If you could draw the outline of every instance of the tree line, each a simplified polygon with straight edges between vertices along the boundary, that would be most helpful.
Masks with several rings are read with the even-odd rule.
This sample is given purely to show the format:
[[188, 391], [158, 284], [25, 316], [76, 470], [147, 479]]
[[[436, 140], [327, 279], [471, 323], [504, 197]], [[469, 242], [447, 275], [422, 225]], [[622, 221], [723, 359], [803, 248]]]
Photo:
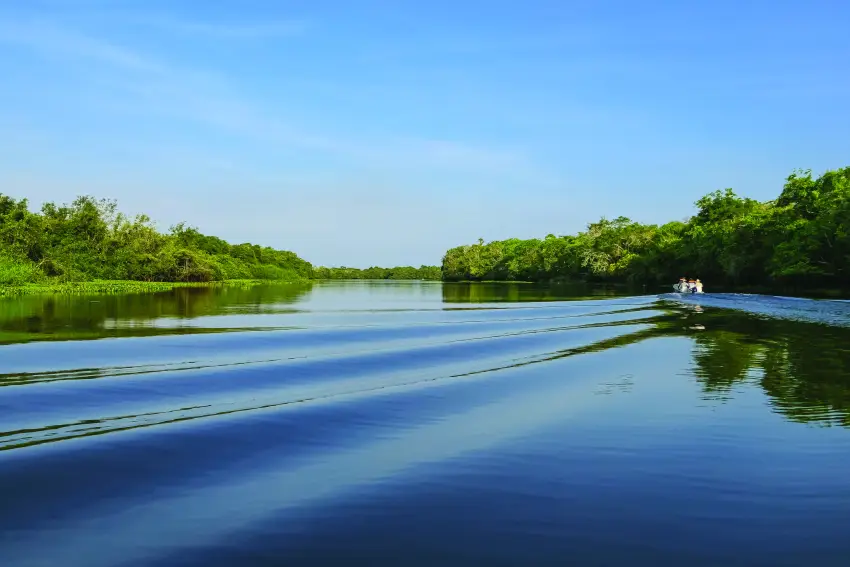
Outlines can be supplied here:
[[731, 189], [709, 193], [696, 202], [697, 213], [685, 222], [674, 221], [661, 225], [639, 223], [623, 216], [610, 220], [604, 218], [588, 225], [585, 231], [565, 236], [548, 235], [542, 239], [512, 239], [460, 246], [447, 250], [442, 261], [442, 278], [447, 281], [527, 281], [560, 280], [643, 284], [672, 282], [681, 276], [698, 277], [715, 285], [752, 285], [829, 286], [848, 287], [850, 270], [850, 166], [814, 178], [810, 170], [796, 170], [787, 177], [782, 191], [776, 199], [763, 202], [739, 196]]
[[159, 231], [147, 215], [131, 217], [119, 212], [116, 201], [83, 196], [66, 205], [45, 203], [38, 212], [30, 212], [27, 199], [15, 199], [0, 192], [0, 285], [11, 286], [49, 282], [61, 283], [100, 280], [124, 280], [148, 282], [205, 282], [235, 280], [272, 280], [296, 282], [311, 279], [420, 279], [439, 280], [442, 275], [438, 266], [355, 269], [316, 267], [293, 252], [249, 243], [231, 244], [220, 238], [203, 234], [181, 222], [165, 232]]
[[114, 201], [81, 196], [68, 205], [44, 204], [39, 212], [30, 212], [26, 198], [19, 200], [0, 194], [0, 285], [19, 285], [47, 280], [63, 282], [99, 280], [131, 280], [153, 282], [201, 282], [240, 279], [268, 279], [297, 281], [312, 277], [312, 265], [292, 252], [246, 243], [232, 245], [217, 237], [205, 235], [183, 223], [173, 226], [165, 233], [159, 232], [146, 214], [131, 217], [119, 212]]
[[512, 239], [454, 247], [445, 253], [441, 266], [406, 266], [387, 268], [316, 267], [293, 252], [249, 243], [233, 244], [180, 223], [161, 233], [146, 214], [130, 217], [118, 211], [115, 201], [80, 196], [69, 205], [44, 204], [37, 213], [29, 210], [27, 201], [0, 194], [0, 285], [10, 286], [47, 281], [72, 282], [99, 280], [128, 280], [150, 282], [204, 282], [249, 279], [296, 281], [312, 279], [409, 279], [459, 281], [571, 281], [645, 284], [668, 283], [683, 275], [699, 277], [713, 286], [782, 284], [798, 287], [850, 287], [850, 166], [813, 177], [810, 170], [797, 170], [788, 176], [778, 198], [763, 202], [739, 196], [731, 189], [709, 193], [696, 202], [697, 213], [685, 222], [674, 221], [661, 225], [643, 224], [622, 216], [611, 220], [603, 218], [574, 235], [558, 236], [551, 234], [542, 239]]
[[316, 279], [340, 280], [363, 279], [376, 280], [440, 280], [442, 276], [440, 266], [422, 266], [418, 268], [410, 266], [403, 266], [390, 268], [372, 267], [364, 269], [345, 267], [322, 267], [314, 268], [313, 272]]

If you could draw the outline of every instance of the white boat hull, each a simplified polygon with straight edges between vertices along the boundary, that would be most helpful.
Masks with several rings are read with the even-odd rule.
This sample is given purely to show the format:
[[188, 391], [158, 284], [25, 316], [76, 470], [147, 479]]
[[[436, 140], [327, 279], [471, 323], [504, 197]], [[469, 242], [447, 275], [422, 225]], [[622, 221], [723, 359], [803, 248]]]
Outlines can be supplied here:
[[681, 293], [704, 293], [701, 291], [697, 291], [689, 289], [691, 288], [686, 284], [682, 284], [678, 283], [673, 285], [674, 291]]

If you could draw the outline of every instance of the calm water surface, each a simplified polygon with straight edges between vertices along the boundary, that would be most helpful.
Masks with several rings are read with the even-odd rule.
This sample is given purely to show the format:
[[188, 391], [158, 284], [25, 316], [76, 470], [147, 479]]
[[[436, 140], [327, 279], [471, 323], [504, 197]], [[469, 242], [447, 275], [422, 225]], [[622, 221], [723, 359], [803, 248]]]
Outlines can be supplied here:
[[151, 295], [26, 298], [0, 301], [0, 566], [434, 565], [682, 565], [847, 566], [850, 549], [850, 303], [741, 294], [661, 295], [498, 284], [341, 282], [303, 286], [180, 290]]

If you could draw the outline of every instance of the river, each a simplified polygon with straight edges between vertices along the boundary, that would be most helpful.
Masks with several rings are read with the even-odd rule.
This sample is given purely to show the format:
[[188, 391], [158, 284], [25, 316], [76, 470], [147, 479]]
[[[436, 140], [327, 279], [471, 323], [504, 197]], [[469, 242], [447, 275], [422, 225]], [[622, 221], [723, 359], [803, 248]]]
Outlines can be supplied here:
[[519, 566], [536, 565], [840, 566], [850, 557], [850, 302], [739, 294], [644, 294], [516, 284], [447, 284], [423, 282], [330, 282], [307, 285], [181, 289], [169, 293], [114, 296], [39, 296], [0, 301], [0, 565], [85, 567], [279, 565]]

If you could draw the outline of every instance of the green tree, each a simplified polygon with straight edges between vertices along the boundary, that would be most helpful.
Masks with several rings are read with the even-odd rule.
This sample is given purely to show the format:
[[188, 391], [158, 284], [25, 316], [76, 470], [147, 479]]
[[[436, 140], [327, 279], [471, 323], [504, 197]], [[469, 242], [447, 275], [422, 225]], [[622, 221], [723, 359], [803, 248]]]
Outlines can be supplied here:
[[584, 231], [568, 236], [547, 235], [544, 239], [492, 241], [454, 247], [445, 252], [441, 267], [444, 281], [517, 280], [535, 281], [550, 280], [649, 283], [668, 283], [683, 275], [695, 276], [718, 285], [850, 286], [850, 168], [846, 167], [813, 178], [810, 171], [797, 170], [789, 175], [777, 200], [763, 202], [739, 196], [730, 188], [709, 193], [696, 202], [697, 214], [683, 222], [674, 221], [660, 226], [641, 224], [623, 216], [590, 223]]

